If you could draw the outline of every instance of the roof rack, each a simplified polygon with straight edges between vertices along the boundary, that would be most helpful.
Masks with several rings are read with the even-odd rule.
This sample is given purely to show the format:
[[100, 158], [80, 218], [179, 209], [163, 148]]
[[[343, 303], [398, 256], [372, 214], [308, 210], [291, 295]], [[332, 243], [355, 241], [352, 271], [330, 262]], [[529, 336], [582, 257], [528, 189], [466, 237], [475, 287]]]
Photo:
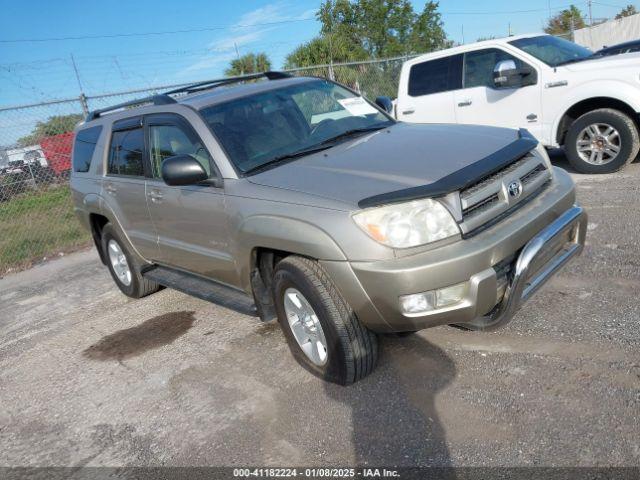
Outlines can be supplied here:
[[284, 72], [272, 71], [258, 73], [233, 77], [228, 77], [199, 82], [191, 84], [159, 94], [118, 104], [108, 107], [91, 111], [86, 118], [86, 122], [94, 120], [98, 118], [105, 113], [129, 107], [138, 106], [146, 104], [159, 105], [164, 105], [177, 103], [176, 99], [170, 96], [176, 94], [181, 93], [188, 94], [221, 86], [264, 77], [270, 80], [278, 80], [292, 77], [292, 75]]
[[231, 77], [220, 78], [196, 83], [165, 92], [166, 95], [181, 93], [192, 93], [198, 91], [234, 83], [238, 83], [243, 81], [256, 79], [264, 77], [270, 80], [278, 80], [292, 77], [292, 75], [284, 72], [269, 71], [253, 74]]
[[160, 94], [121, 103], [101, 109], [99, 109], [89, 112], [86, 118], [87, 122], [98, 118], [105, 113], [129, 107], [147, 104], [160, 105], [164, 105], [173, 103], [177, 103], [175, 99], [165, 94]]

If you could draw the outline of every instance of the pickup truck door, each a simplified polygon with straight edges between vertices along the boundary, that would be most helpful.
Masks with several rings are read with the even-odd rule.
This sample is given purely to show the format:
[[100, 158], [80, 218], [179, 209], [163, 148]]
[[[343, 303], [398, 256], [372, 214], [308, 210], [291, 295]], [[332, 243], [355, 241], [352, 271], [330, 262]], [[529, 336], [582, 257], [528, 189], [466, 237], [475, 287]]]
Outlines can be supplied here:
[[456, 123], [454, 103], [454, 90], [461, 88], [462, 80], [462, 54], [457, 54], [413, 64], [410, 68], [407, 81], [401, 83], [396, 110], [397, 120], [415, 123]]
[[213, 161], [203, 142], [188, 122], [178, 114], [153, 114], [145, 117], [150, 168], [150, 177], [147, 182], [147, 203], [153, 222], [158, 233], [159, 255], [158, 262], [162, 264], [207, 277], [224, 283], [235, 284], [237, 275], [228, 242], [228, 226], [223, 189], [215, 186], [211, 183], [185, 186], [168, 186], [161, 179], [161, 166], [164, 159], [181, 154], [190, 155], [197, 159], [210, 174], [210, 179], [218, 175]]
[[[465, 124], [479, 124], [515, 128], [526, 128], [535, 136], [540, 138], [543, 126], [541, 98], [541, 83], [536, 69], [510, 53], [498, 48], [486, 48], [465, 53], [463, 64], [463, 88], [454, 92], [457, 123]], [[497, 61], [513, 59], [519, 68], [525, 68], [532, 72], [523, 78], [524, 86], [516, 88], [494, 88], [493, 71]]]

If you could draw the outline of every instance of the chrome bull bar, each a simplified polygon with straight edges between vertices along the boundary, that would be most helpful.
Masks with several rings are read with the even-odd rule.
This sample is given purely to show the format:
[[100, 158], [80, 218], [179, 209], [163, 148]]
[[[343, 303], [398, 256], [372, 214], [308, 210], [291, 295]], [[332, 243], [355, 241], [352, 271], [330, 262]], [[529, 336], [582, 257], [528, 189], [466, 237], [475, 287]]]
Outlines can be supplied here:
[[[570, 260], [581, 253], [585, 243], [587, 220], [587, 213], [580, 207], [575, 205], [542, 230], [524, 246], [515, 263], [512, 278], [499, 305], [488, 315], [476, 319], [471, 324], [474, 328], [482, 330], [494, 330], [508, 323], [513, 317], [519, 308], [539, 290], [550, 278]], [[540, 265], [540, 259], [544, 260]]]

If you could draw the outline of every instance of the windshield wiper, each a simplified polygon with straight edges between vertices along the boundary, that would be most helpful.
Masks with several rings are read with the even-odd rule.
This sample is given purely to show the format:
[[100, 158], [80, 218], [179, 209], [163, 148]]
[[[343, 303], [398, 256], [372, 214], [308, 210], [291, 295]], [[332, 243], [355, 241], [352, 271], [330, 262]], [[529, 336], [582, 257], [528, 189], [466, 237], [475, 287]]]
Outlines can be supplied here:
[[338, 140], [362, 133], [380, 130], [385, 128], [394, 122], [389, 122], [381, 125], [352, 129], [345, 131], [340, 134], [325, 140], [315, 145], [289, 153], [274, 157], [266, 162], [251, 168], [242, 173], [246, 175], [256, 173], [265, 169], [270, 168], [278, 164], [306, 155], [331, 148], [335, 145]]
[[380, 125], [351, 129], [341, 133], [340, 134], [325, 140], [320, 143], [320, 145], [334, 144], [339, 140], [362, 133], [365, 133], [380, 130], [388, 127], [392, 122], [390, 122]]
[[275, 157], [261, 164], [251, 168], [242, 173], [246, 174], [253, 174], [276, 165], [287, 161], [293, 159], [330, 148], [333, 145], [318, 144], [313, 146]]

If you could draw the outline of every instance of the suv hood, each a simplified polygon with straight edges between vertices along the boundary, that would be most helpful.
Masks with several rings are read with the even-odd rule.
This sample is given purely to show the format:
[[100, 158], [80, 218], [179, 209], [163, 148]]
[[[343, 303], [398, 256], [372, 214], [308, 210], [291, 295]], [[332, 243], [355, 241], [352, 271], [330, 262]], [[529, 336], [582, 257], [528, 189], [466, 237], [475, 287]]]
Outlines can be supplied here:
[[413, 187], [431, 184], [491, 154], [518, 139], [518, 130], [482, 126], [431, 124], [412, 124], [398, 123], [388, 128], [360, 136], [324, 151], [312, 154], [249, 177], [250, 182], [266, 186], [296, 191], [347, 203], [355, 206], [364, 198]]
[[632, 67], [637, 69], [638, 65], [640, 62], [640, 52], [632, 52], [628, 53], [599, 57], [575, 63], [568, 64], [562, 67], [571, 72], [581, 72], [591, 70], [597, 70], [603, 72], [609, 72], [610, 75], [615, 76], [613, 70], [616, 69]]

